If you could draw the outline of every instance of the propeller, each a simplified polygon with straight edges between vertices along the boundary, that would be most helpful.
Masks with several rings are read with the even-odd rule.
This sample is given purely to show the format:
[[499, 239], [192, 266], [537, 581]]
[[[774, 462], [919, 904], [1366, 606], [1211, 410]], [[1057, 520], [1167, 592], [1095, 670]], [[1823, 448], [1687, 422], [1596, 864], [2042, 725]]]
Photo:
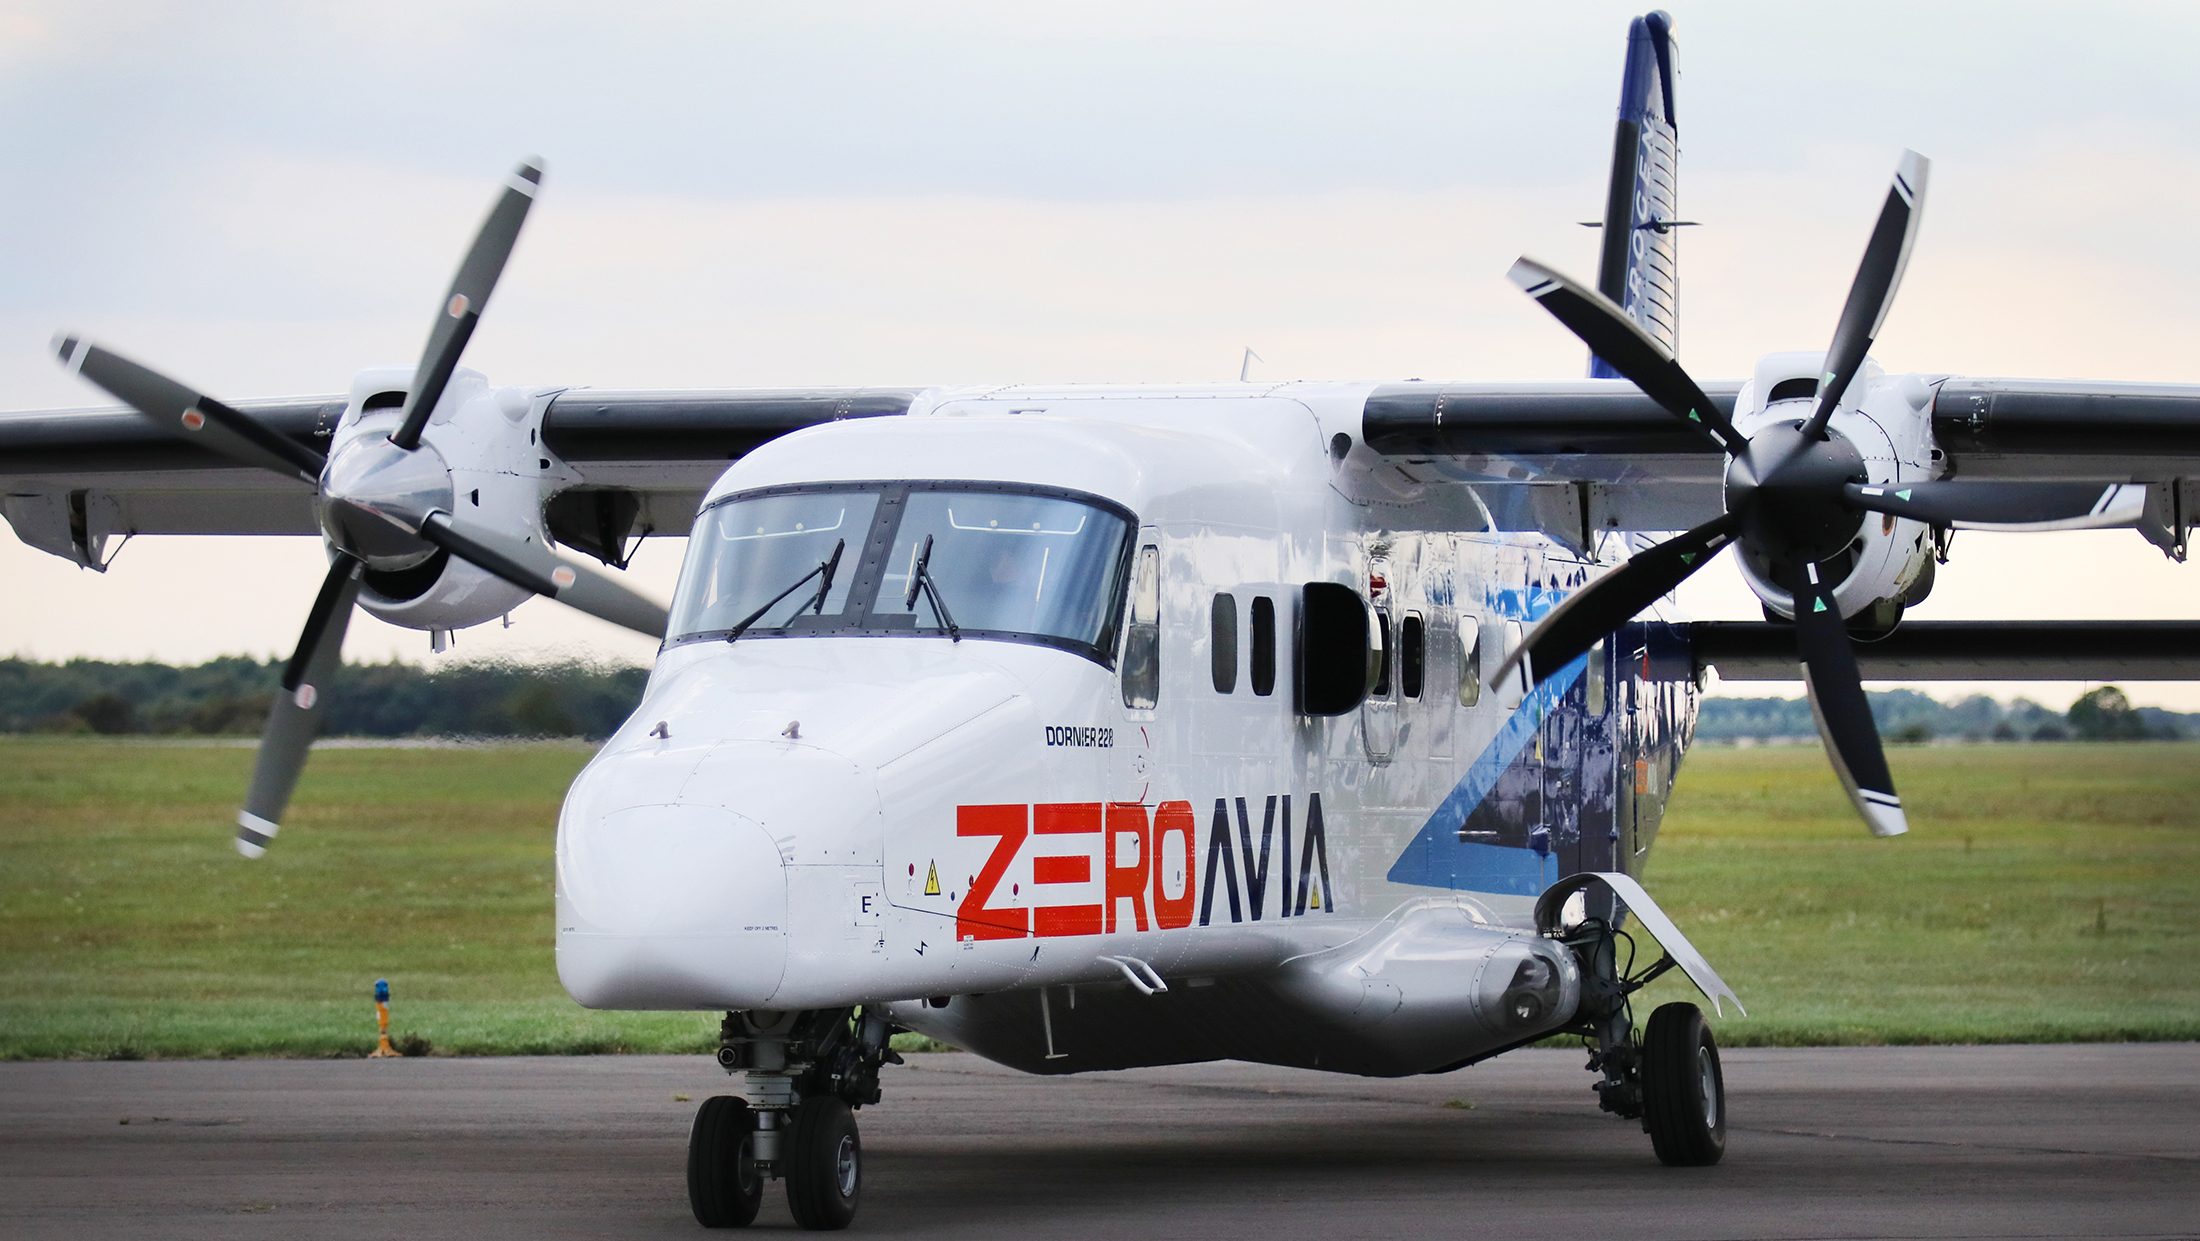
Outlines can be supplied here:
[[1872, 486], [1858, 450], [1831, 432], [1830, 420], [1858, 372], [1892, 305], [1918, 232], [1930, 163], [1913, 151], [1903, 153], [1834, 332], [1811, 417], [1742, 435], [1671, 355], [1609, 299], [1541, 264], [1522, 258], [1509, 277], [1615, 369], [1673, 415], [1700, 429], [1728, 454], [1723, 516], [1633, 556], [1555, 607], [1498, 667], [1492, 681], [1501, 682], [1523, 661], [1533, 670], [1562, 667], [1690, 577], [1729, 543], [1738, 541], [1772, 567], [1775, 579], [1792, 593], [1798, 654], [1819, 732], [1844, 788], [1872, 831], [1884, 837], [1907, 829], [1834, 592], [1840, 570], [1828, 563], [1856, 536], [1867, 511], [1939, 525], [2026, 531], [2136, 526], [2144, 513], [2147, 488], [2137, 485], [1941, 480]]
[[[1501, 680], [1521, 658], [1533, 669], [1563, 666], [1696, 572], [1729, 542], [1739, 541], [1771, 563], [1793, 594], [1798, 652], [1819, 730], [1843, 786], [1875, 835], [1897, 835], [1907, 828], [1833, 591], [1839, 580], [1826, 564], [1854, 539], [1866, 510], [1888, 497], [1861, 491], [1870, 480], [1859, 452], [1828, 426], [1891, 307], [1917, 233], [1929, 166], [1921, 155], [1904, 152], [1828, 349], [1817, 408], [1806, 422], [1771, 425], [1746, 438], [1712, 404], [1677, 361], [1608, 299], [1540, 264], [1522, 258], [1510, 278], [1614, 368], [1674, 415], [1704, 430], [1729, 456], [1722, 517], [1638, 554], [1555, 608], [1497, 671]], [[1949, 506], [1986, 498], [1984, 493], [1941, 493], [1935, 498]]]
[[242, 412], [74, 334], [55, 337], [55, 347], [65, 367], [105, 389], [151, 422], [237, 462], [312, 483], [319, 493], [322, 524], [331, 546], [331, 564], [273, 702], [239, 824], [237, 847], [246, 857], [261, 857], [277, 832], [326, 707], [326, 689], [340, 665], [342, 643], [366, 569], [410, 567], [439, 549], [519, 587], [648, 636], [665, 636], [666, 609], [602, 575], [566, 561], [532, 538], [462, 523], [455, 518], [449, 466], [422, 436], [517, 240], [543, 172], [531, 159], [515, 167], [463, 261], [433, 324], [397, 426], [387, 439], [361, 435], [329, 457], [282, 436]]

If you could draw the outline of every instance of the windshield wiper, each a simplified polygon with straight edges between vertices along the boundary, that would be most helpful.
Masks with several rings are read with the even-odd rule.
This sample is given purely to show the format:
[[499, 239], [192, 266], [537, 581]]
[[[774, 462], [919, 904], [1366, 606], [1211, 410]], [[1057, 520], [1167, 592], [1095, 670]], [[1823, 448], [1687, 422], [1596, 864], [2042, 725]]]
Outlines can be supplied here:
[[918, 591], [922, 589], [952, 640], [959, 643], [959, 630], [941, 599], [934, 579], [929, 571], [929, 560], [934, 540], [933, 535], [927, 534], [919, 554], [904, 601], [905, 609], [913, 610]]
[[[844, 539], [838, 541], [829, 558], [805, 574], [778, 595], [735, 625], [728, 633], [726, 640], [730, 644], [771, 609], [793, 593], [813, 577], [822, 577], [814, 598], [814, 614], [821, 615], [823, 606], [830, 589], [846, 543]], [[798, 607], [793, 615], [799, 615], [802, 608]]]

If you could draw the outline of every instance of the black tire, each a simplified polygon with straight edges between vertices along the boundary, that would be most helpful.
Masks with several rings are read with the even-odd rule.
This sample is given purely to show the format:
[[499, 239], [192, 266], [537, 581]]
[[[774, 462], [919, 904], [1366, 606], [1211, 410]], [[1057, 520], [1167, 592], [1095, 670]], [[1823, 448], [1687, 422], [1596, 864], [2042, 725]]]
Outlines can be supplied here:
[[753, 1161], [755, 1117], [745, 1101], [729, 1095], [706, 1099], [695, 1116], [688, 1149], [687, 1178], [690, 1205], [697, 1222], [707, 1228], [737, 1228], [749, 1226], [759, 1211], [763, 1190], [763, 1177]]
[[1713, 1036], [1696, 1005], [1678, 1001], [1659, 1007], [1652, 1015], [1644, 1037], [1642, 1071], [1643, 1123], [1659, 1160], [1668, 1166], [1707, 1166], [1719, 1163], [1725, 1147], [1726, 1117], [1722, 1072]]
[[797, 1224], [805, 1230], [837, 1230], [847, 1227], [856, 1214], [861, 1194], [862, 1168], [861, 1144], [855, 1120], [848, 1105], [835, 1095], [805, 1099], [796, 1110], [786, 1147], [785, 1174], [790, 1208]]

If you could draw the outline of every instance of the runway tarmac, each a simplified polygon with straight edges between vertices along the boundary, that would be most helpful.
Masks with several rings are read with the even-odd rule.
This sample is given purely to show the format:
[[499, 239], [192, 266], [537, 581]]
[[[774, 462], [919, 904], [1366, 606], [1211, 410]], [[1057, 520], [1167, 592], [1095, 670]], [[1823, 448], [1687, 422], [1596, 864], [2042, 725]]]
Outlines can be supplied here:
[[[859, 1113], [867, 1156], [865, 1201], [854, 1231], [900, 1236], [1155, 1239], [1403, 1236], [1596, 1238], [2200, 1237], [2200, 1044], [1728, 1051], [1731, 1135], [1723, 1165], [1685, 1170], [1660, 1167], [1638, 1127], [1598, 1113], [1580, 1053], [1527, 1051], [1446, 1076], [1376, 1081], [1227, 1063], [1037, 1080], [961, 1055], [923, 1055], [887, 1072], [885, 1103]], [[12, 1238], [605, 1238], [698, 1236], [684, 1200], [684, 1135], [696, 1104], [728, 1080], [702, 1056], [565, 1058], [0, 1064], [0, 1234]], [[783, 1195], [772, 1186], [758, 1228], [792, 1230]]]

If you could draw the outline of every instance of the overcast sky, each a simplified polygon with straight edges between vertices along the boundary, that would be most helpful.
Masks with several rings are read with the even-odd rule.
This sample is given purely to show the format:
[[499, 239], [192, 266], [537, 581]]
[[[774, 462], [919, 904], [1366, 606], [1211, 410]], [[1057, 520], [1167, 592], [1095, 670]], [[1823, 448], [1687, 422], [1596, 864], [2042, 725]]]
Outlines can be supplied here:
[[[1594, 233], [1571, 222], [1598, 215], [1629, 5], [1178, 3], [383, 3], [334, 5], [5, 0], [0, 9], [0, 408], [97, 404], [45, 351], [56, 327], [75, 327], [224, 398], [341, 391], [361, 365], [413, 361], [449, 275], [507, 167], [523, 154], [547, 159], [546, 188], [466, 360], [497, 383], [696, 386], [1231, 379], [1248, 344], [1260, 378], [1566, 378], [1582, 372], [1581, 350], [1502, 279], [1520, 252], [1593, 276]], [[1786, 4], [1676, 4], [1684, 215], [1681, 356], [1699, 378], [1744, 377], [1760, 352], [1824, 346], [1895, 159], [1909, 145], [1935, 160], [1923, 235], [1876, 354], [1891, 371], [2200, 382], [2200, 252], [2190, 220], [2200, 193], [2200, 5]], [[138, 539], [102, 577], [0, 538], [0, 652], [192, 661], [227, 652], [288, 653], [322, 571], [313, 539]], [[2173, 566], [2131, 532], [2029, 537], [1963, 535], [1920, 617], [2200, 617], [2200, 568]], [[578, 653], [644, 662], [650, 644], [539, 601], [460, 639], [455, 655]], [[1683, 597], [1697, 617], [1752, 617], [1756, 604], [1729, 567], [1713, 566]], [[426, 636], [360, 617], [349, 657], [427, 659]], [[646, 549], [635, 577], [668, 598], [680, 543]], [[2136, 686], [2139, 700], [2200, 710], [2200, 686]], [[2083, 686], [1990, 686], [2063, 704]]]

